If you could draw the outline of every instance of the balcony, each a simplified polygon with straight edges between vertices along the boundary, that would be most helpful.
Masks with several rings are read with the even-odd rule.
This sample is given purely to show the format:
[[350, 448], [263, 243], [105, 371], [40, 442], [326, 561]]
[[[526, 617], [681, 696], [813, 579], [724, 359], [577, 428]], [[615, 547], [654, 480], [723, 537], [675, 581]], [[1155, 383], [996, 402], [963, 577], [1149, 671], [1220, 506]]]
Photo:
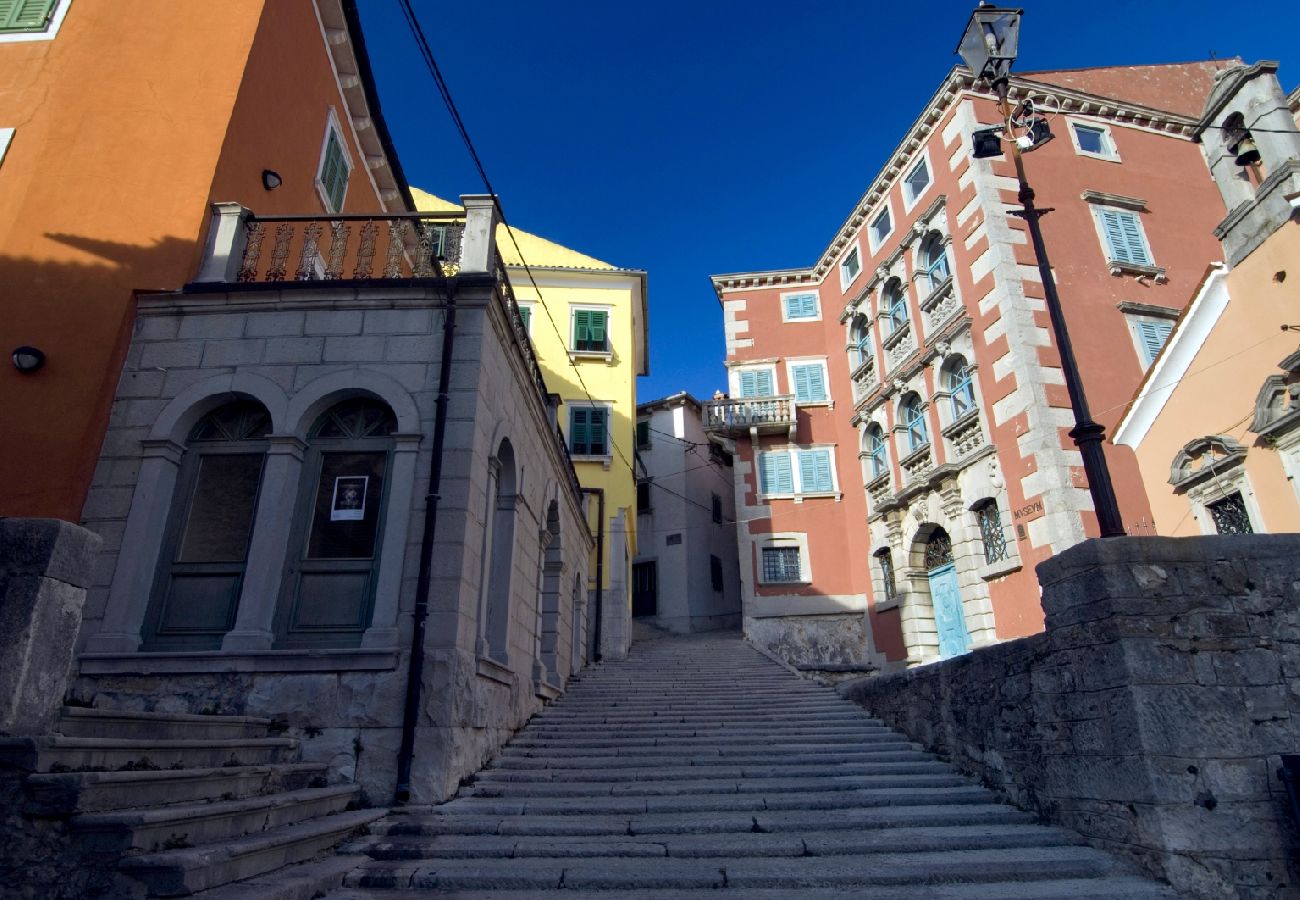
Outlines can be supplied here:
[[721, 435], [734, 436], [749, 434], [788, 433], [793, 441], [796, 418], [796, 406], [793, 394], [779, 396], [713, 400], [704, 402], [704, 423], [706, 431]]

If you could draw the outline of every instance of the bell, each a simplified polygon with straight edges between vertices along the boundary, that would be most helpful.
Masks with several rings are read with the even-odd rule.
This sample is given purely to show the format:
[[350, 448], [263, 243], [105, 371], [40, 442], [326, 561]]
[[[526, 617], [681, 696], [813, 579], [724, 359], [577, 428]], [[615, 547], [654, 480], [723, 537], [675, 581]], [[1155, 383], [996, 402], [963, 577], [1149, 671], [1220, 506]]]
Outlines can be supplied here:
[[1247, 166], [1257, 164], [1261, 159], [1261, 155], [1251, 135], [1247, 132], [1237, 144], [1229, 150], [1236, 155], [1235, 162], [1238, 166]]

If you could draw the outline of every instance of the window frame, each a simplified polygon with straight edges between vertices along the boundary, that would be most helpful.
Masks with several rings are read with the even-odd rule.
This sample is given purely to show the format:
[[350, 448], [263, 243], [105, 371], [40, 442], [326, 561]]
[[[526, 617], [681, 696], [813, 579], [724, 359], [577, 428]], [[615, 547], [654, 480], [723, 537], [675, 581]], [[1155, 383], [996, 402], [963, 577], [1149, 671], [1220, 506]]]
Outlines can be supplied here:
[[[1139, 210], [1100, 203], [1091, 203], [1091, 213], [1101, 248], [1107, 264], [1121, 269], [1154, 270], [1158, 268], [1150, 241], [1145, 232]], [[1114, 249], [1104, 220], [1105, 214], [1111, 214], [1121, 217], [1130, 217], [1136, 228], [1137, 235], [1140, 239], [1147, 259], [1141, 261], [1119, 258], [1112, 252]]]
[[12, 127], [4, 127], [0, 129], [0, 164], [2, 164], [16, 129]]
[[533, 318], [533, 313], [535, 304], [526, 302], [518, 302], [517, 304], [523, 323], [525, 332], [531, 339], [531, 325]]
[[[941, 371], [943, 375], [943, 390], [948, 396], [951, 421], [955, 422], [975, 410], [977, 406], [973, 376], [969, 362], [964, 356], [960, 356], [960, 364], [946, 364]], [[958, 397], [964, 398], [965, 408], [958, 409]]]
[[888, 475], [890, 471], [889, 458], [889, 444], [886, 431], [879, 423], [871, 422], [863, 433], [866, 440], [865, 452], [869, 467], [868, 483], [872, 483], [883, 476]]
[[[318, 161], [314, 178], [314, 185], [319, 199], [326, 214], [342, 214], [345, 208], [351, 176], [355, 168], [335, 106], [330, 105], [327, 110], [326, 125], [322, 139]], [[337, 140], [346, 173], [343, 182], [343, 189], [337, 208], [332, 207], [332, 199], [329, 195], [328, 187], [324, 182], [325, 169], [331, 135]]]
[[[786, 371], [790, 394], [794, 396], [796, 406], [829, 406], [833, 405], [829, 380], [829, 373], [826, 358], [799, 358], [786, 360]], [[802, 400], [798, 396], [796, 369], [810, 368], [819, 367], [821, 371], [822, 386], [824, 390], [821, 398]]]
[[0, 30], [0, 44], [53, 40], [59, 31], [73, 0], [53, 0], [43, 28], [39, 30], [7, 31]]
[[712, 589], [716, 593], [723, 593], [725, 590], [725, 581], [722, 562], [721, 558], [715, 554], [710, 554], [710, 573]]
[[[911, 167], [900, 181], [905, 212], [910, 212], [929, 191], [934, 183], [934, 171], [929, 159], [928, 150], [922, 152]], [[922, 166], [926, 170], [927, 180], [924, 186], [918, 191], [914, 192], [911, 185], [911, 178]]]
[[[1137, 309], [1124, 309], [1125, 304], [1120, 304], [1138, 360], [1144, 372], [1148, 371], [1159, 354], [1168, 343], [1177, 322], [1178, 311], [1171, 308], [1167, 314], [1157, 311], [1153, 307], [1145, 305]], [[1148, 354], [1150, 347], [1147, 339], [1143, 332], [1144, 326], [1168, 329], [1155, 353]]]
[[[638, 516], [651, 513], [653, 509], [652, 492], [653, 478], [642, 478], [636, 480], [636, 513]], [[641, 502], [643, 491], [645, 500], [644, 504]]]
[[[613, 448], [613, 435], [611, 424], [613, 409], [612, 402], [568, 402], [567, 430], [565, 434], [566, 442], [571, 458], [577, 461], [600, 461], [608, 463], [612, 458]], [[574, 421], [574, 414], [579, 410], [591, 410], [593, 409], [603, 410], [604, 416], [605, 440], [605, 452], [601, 454], [589, 453], [581, 453], [576, 450], [573, 435]], [[587, 441], [589, 447], [591, 442]]]
[[[815, 291], [799, 291], [787, 292], [780, 295], [782, 322], [784, 323], [821, 321], [822, 317], [819, 292]], [[789, 303], [793, 298], [811, 297], [813, 301], [813, 312], [808, 315], [790, 315]]]
[[652, 448], [653, 442], [651, 435], [652, 430], [650, 423], [651, 419], [641, 419], [636, 422], [635, 427], [635, 446], [638, 451], [648, 450]]
[[[819, 445], [801, 446], [787, 445], [758, 451], [755, 461], [756, 494], [759, 500], [784, 499], [794, 499], [797, 503], [808, 498], [832, 498], [838, 500], [842, 497], [837, 469], [834, 445]], [[803, 484], [802, 461], [804, 454], [825, 453], [831, 485], [829, 490], [804, 490]], [[791, 487], [790, 491], [768, 490], [765, 481], [766, 466], [763, 460], [768, 457], [780, 457], [785, 459]]]
[[[612, 340], [613, 308], [607, 305], [579, 304], [572, 304], [569, 309], [569, 354], [571, 358], [586, 357], [604, 359], [612, 359], [613, 353]], [[601, 313], [605, 316], [604, 329], [605, 350], [585, 349], [578, 349], [577, 344], [577, 316], [578, 312]]]
[[711, 518], [713, 523], [718, 524], [722, 524], [723, 518], [722, 496], [715, 492], [711, 492]]
[[[865, 267], [860, 244], [856, 239], [841, 258], [838, 267], [842, 290], [847, 290], [861, 275]], [[847, 271], [850, 260], [854, 260], [857, 268], [850, 276]]]
[[[1117, 163], [1122, 162], [1109, 124], [1067, 117], [1067, 128], [1076, 155]], [[1085, 149], [1080, 142], [1078, 132], [1079, 128], [1099, 134], [1104, 150], [1100, 152], [1096, 152]]]
[[[918, 254], [918, 259], [920, 263], [928, 284], [927, 296], [931, 295], [952, 277], [952, 267], [947, 252], [943, 235], [938, 231], [931, 231], [923, 238]], [[932, 259], [927, 259], [927, 253], [937, 247], [937, 256]], [[934, 271], [940, 267], [944, 270], [942, 277], [936, 279]]]
[[[732, 399], [755, 399], [780, 396], [778, 392], [776, 365], [773, 363], [739, 366], [729, 370], [730, 391]], [[772, 392], [771, 394], [746, 394], [742, 392], [743, 382], [743, 375], [751, 372], [757, 373], [766, 372], [770, 380]]]
[[[892, 279], [881, 290], [881, 317], [886, 323], [888, 330], [887, 337], [901, 331], [910, 321], [910, 312], [906, 288], [900, 279]], [[902, 313], [901, 317], [894, 315], [899, 309]]]
[[[869, 246], [873, 255], [885, 244], [895, 231], [896, 223], [892, 211], [892, 206], [887, 198], [868, 221], [867, 230]], [[881, 219], [887, 219], [887, 227], [883, 234], [879, 234], [877, 226]]]
[[[900, 403], [900, 421], [908, 442], [908, 455], [920, 451], [932, 442], [929, 436], [929, 424], [926, 420], [926, 403], [917, 393], [913, 393]], [[914, 407], [915, 415], [909, 413], [909, 409]]]
[[892, 549], [887, 546], [875, 551], [872, 555], [876, 562], [880, 578], [881, 594], [880, 598], [874, 598], [874, 606], [877, 611], [891, 609], [899, 605], [900, 600], [897, 577], [897, 570], [892, 557]]
[[[811, 564], [807, 537], [806, 533], [784, 532], [774, 532], [762, 536], [754, 541], [756, 573], [756, 582], [761, 586], [783, 586], [813, 583], [813, 572]], [[769, 550], [783, 550], [798, 549], [800, 579], [796, 580], [780, 580], [770, 581], [766, 579], [763, 563], [763, 552]]]

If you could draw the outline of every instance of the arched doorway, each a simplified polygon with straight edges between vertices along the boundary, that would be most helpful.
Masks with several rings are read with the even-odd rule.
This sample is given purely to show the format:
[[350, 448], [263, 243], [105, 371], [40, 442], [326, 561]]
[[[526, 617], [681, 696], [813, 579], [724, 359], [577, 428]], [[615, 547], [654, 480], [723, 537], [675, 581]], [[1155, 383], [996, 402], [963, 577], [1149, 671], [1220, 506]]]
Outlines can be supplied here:
[[930, 534], [925, 547], [925, 566], [938, 639], [940, 658], [946, 658], [964, 653], [969, 649], [970, 640], [965, 621], [950, 537], [944, 529], [936, 527]]

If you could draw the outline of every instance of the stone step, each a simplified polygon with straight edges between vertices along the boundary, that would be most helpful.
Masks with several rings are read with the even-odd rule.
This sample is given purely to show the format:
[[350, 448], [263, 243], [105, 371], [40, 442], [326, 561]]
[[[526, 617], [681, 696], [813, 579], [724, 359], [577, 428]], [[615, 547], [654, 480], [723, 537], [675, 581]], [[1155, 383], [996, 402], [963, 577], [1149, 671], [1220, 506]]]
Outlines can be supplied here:
[[983, 827], [943, 826], [885, 829], [855, 833], [838, 831], [762, 834], [705, 834], [595, 837], [589, 836], [522, 837], [482, 835], [449, 835], [409, 838], [370, 837], [341, 848], [346, 853], [356, 853], [380, 860], [421, 859], [631, 857], [654, 858], [773, 857], [825, 856], [1078, 845], [1082, 839], [1072, 831], [1029, 825], [992, 825]]
[[564, 769], [617, 768], [624, 767], [645, 768], [670, 760], [676, 765], [704, 766], [711, 765], [746, 765], [755, 766], [870, 762], [881, 754], [917, 752], [916, 746], [899, 741], [878, 744], [849, 751], [820, 752], [816, 746], [802, 753], [758, 748], [734, 748], [734, 752], [711, 751], [704, 749], [688, 751], [675, 750], [630, 752], [626, 754], [609, 753], [597, 754], [518, 754], [504, 755], [493, 765], [502, 768], [549, 768]]
[[981, 803], [950, 805], [903, 805], [844, 810], [828, 817], [823, 811], [789, 810], [748, 813], [724, 812], [686, 814], [678, 813], [650, 813], [634, 816], [502, 816], [480, 815], [441, 816], [417, 813], [391, 816], [371, 829], [375, 834], [395, 836], [429, 836], [449, 834], [477, 834], [533, 836], [573, 835], [603, 836], [731, 833], [735, 834], [788, 832], [804, 830], [864, 830], [930, 826], [1025, 824], [1033, 821], [1028, 814], [1000, 804]]
[[549, 736], [516, 738], [509, 744], [511, 751], [533, 751], [547, 749], [558, 751], [587, 751], [603, 749], [626, 749], [663, 747], [683, 749], [705, 746], [753, 747], [770, 746], [823, 746], [846, 747], [896, 742], [910, 743], [896, 732], [884, 730], [827, 729], [788, 731], [736, 731], [718, 730], [695, 732], [637, 735], [610, 734], [605, 736], [562, 738]]
[[586, 787], [608, 790], [615, 794], [642, 791], [652, 794], [681, 791], [716, 792], [724, 786], [735, 792], [758, 789], [762, 785], [798, 785], [802, 790], [838, 789], [856, 778], [870, 779], [880, 777], [908, 775], [954, 774], [950, 765], [936, 760], [917, 759], [918, 754], [910, 754], [907, 761], [882, 762], [848, 768], [841, 766], [817, 766], [808, 774], [721, 775], [708, 767], [679, 767], [645, 770], [643, 776], [635, 779], [609, 777], [604, 773], [594, 772], [584, 779], [580, 773], [564, 773], [574, 777], [558, 778], [552, 770], [527, 770], [519, 771], [492, 769], [482, 771], [467, 782], [469, 791], [478, 787], [507, 789], [511, 786], [519, 787], [552, 785], [558, 790], [580, 790]]
[[0, 740], [0, 766], [34, 772], [72, 772], [76, 771], [187, 768], [264, 764], [285, 761], [297, 750], [298, 741], [286, 738], [259, 738], [195, 740], [170, 740], [87, 738], [54, 735], [45, 737]]
[[215, 797], [239, 798], [277, 791], [290, 791], [308, 787], [318, 778], [322, 783], [328, 766], [316, 763], [288, 764], [148, 771], [33, 774], [27, 778], [28, 802], [25, 810], [32, 815], [55, 816], [148, 806], [188, 803]]
[[932, 771], [924, 772], [844, 776], [825, 776], [817, 778], [710, 779], [644, 782], [602, 782], [598, 781], [529, 783], [525, 782], [485, 782], [477, 779], [472, 786], [462, 790], [460, 796], [506, 798], [555, 797], [648, 796], [772, 793], [790, 792], [819, 793], [879, 786], [956, 786], [968, 783], [963, 777], [952, 772], [951, 768], [941, 763], [931, 763]]
[[926, 762], [931, 758], [914, 750], [870, 754], [865, 760], [855, 759], [838, 762], [802, 759], [777, 762], [766, 760], [739, 761], [716, 758], [691, 762], [684, 759], [671, 766], [663, 766], [658, 759], [642, 764], [632, 762], [625, 767], [612, 765], [548, 766], [538, 764], [514, 765], [509, 768], [489, 768], [480, 776], [512, 781], [589, 781], [596, 777], [604, 781], [626, 782], [702, 778], [727, 778], [812, 777], [856, 774], [876, 764]]
[[536, 719], [521, 730], [520, 736], [547, 734], [580, 736], [588, 732], [625, 734], [666, 733], [697, 731], [729, 731], [733, 729], [779, 729], [789, 731], [819, 727], [835, 727], [890, 730], [882, 723], [859, 716], [838, 713], [833, 715], [782, 716], [778, 715], [756, 715], [748, 717], [720, 717], [708, 715], [641, 717], [618, 719], [607, 717], [579, 722], [565, 722], [546, 719]]
[[335, 814], [242, 837], [217, 845], [175, 849], [126, 857], [120, 864], [120, 869], [145, 884], [151, 896], [174, 896], [187, 894], [262, 875], [285, 866], [306, 861], [327, 850], [382, 816], [383, 810], [361, 810]]
[[209, 844], [341, 812], [360, 794], [357, 785], [345, 784], [188, 805], [173, 805], [77, 815], [69, 823], [73, 833], [84, 848], [93, 852], [156, 851]]
[[[1177, 900], [1177, 895], [1169, 888], [1138, 877], [1116, 877], [1018, 882], [998, 881], [986, 882], [888, 886], [860, 885], [848, 888], [803, 887], [794, 895], [786, 888], [701, 889], [675, 889], [672, 897], [702, 897], [733, 896], [753, 900]], [[664, 893], [658, 889], [581, 890], [565, 889], [562, 896], [568, 900], [664, 900]], [[344, 888], [328, 895], [331, 900], [417, 900], [430, 896], [424, 891]], [[540, 895], [536, 888], [519, 891], [491, 889], [486, 891], [456, 891], [456, 900], [532, 900]]]
[[250, 878], [205, 891], [198, 895], [201, 900], [310, 900], [327, 896], [332, 898], [336, 896], [333, 892], [339, 889], [346, 874], [356, 865], [356, 861], [346, 856], [329, 856], [287, 866]]
[[387, 886], [446, 891], [498, 889], [535, 890], [629, 889], [772, 888], [796, 889], [806, 887], [948, 883], [955, 882], [1026, 881], [1104, 876], [1114, 867], [1108, 856], [1087, 847], [1061, 846], [948, 851], [940, 853], [884, 853], [859, 856], [772, 858], [661, 859], [648, 866], [641, 858], [601, 857], [550, 861], [542, 859], [443, 860], [417, 863], [371, 863], [351, 872], [343, 881], [347, 887]]
[[241, 716], [200, 715], [139, 712], [94, 708], [64, 707], [57, 730], [64, 736], [94, 738], [134, 738], [165, 740], [233, 739], [266, 737], [271, 719]]
[[461, 797], [434, 808], [433, 815], [455, 816], [460, 815], [546, 816], [561, 815], [640, 815], [645, 813], [746, 812], [773, 810], [825, 810], [860, 809], [905, 803], [909, 805], [939, 805], [992, 803], [992, 795], [984, 788], [959, 783], [955, 785], [890, 787], [842, 790], [833, 792], [716, 794], [697, 796], [687, 794], [649, 797], [621, 796], [570, 798], [535, 797], [518, 799], [512, 798]]

